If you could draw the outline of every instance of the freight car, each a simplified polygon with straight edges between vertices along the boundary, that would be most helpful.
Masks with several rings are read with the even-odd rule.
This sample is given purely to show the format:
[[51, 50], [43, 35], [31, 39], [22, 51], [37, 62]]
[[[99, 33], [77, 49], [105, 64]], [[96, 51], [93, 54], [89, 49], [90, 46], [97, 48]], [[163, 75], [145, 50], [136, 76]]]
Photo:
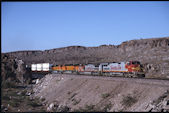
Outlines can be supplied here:
[[115, 62], [95, 64], [80, 64], [72, 65], [74, 64], [66, 65], [56, 65], [51, 67], [52, 73], [66, 73], [87, 74], [91, 75], [108, 76], [116, 76], [133, 77], [143, 77], [145, 76], [143, 70], [142, 66], [139, 61], [130, 61], [128, 62], [123, 62], [117, 63]]
[[44, 74], [42, 73], [46, 74], [44, 73], [50, 73], [52, 70], [51, 71], [52, 67], [51, 69], [52, 65], [53, 64], [45, 63], [39, 63], [37, 64], [31, 64], [31, 70], [34, 75], [34, 73], [37, 74], [35, 73]]

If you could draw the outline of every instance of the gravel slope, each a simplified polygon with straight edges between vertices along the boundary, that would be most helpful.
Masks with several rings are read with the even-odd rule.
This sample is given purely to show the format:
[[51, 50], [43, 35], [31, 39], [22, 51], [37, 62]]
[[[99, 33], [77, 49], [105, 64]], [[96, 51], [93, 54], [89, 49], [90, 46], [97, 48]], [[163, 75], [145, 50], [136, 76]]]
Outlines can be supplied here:
[[[45, 99], [46, 104], [46, 108], [50, 111], [53, 106], [49, 106], [52, 104], [60, 106], [68, 106], [70, 109], [70, 111], [151, 111], [161, 111], [167, 106], [167, 102], [169, 98], [169, 80], [159, 80], [145, 79], [133, 78], [111, 77], [106, 77], [86, 76], [82, 76], [63, 74], [48, 74], [37, 83], [34, 87], [34, 96], [38, 96]], [[56, 112], [58, 107], [55, 106]]]

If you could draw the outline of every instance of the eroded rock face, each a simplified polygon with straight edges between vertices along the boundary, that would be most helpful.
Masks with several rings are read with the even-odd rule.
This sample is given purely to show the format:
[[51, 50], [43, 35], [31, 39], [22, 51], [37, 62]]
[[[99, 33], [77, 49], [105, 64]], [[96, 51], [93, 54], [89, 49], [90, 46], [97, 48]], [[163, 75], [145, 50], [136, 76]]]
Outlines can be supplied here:
[[10, 81], [14, 81], [20, 83], [27, 83], [27, 84], [31, 82], [31, 73], [30, 69], [26, 69], [26, 67], [23, 61], [22, 60], [18, 60], [17, 58], [4, 54], [2, 54], [1, 57], [1, 73], [2, 81], [4, 81], [8, 80], [10, 83]]
[[[146, 76], [153, 76], [158, 77], [159, 74], [165, 77], [169, 75], [169, 37], [165, 37], [163, 38], [157, 38], [147, 39], [133, 40], [124, 42], [121, 44], [116, 46], [114, 45], [103, 45], [96, 47], [71, 46], [62, 48], [59, 48], [42, 51], [22, 51], [6, 53], [10, 56], [13, 56], [19, 59], [22, 59], [25, 63], [29, 65], [33, 63], [39, 63], [48, 62], [54, 64], [77, 64], [82, 63], [80, 64], [87, 63], [91, 63], [112, 62], [117, 62], [135, 60], [140, 61], [145, 67]], [[151, 68], [148, 67], [151, 66]]]

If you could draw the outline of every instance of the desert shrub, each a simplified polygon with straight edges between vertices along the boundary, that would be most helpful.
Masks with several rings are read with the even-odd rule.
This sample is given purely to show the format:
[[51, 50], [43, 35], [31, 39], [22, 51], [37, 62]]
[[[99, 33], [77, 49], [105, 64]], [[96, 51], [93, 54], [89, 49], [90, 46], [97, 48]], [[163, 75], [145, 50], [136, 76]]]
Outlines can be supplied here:
[[104, 99], [110, 96], [110, 94], [108, 93], [104, 93], [106, 94], [102, 94], [102, 98], [104, 98]]
[[76, 96], [77, 94], [78, 93], [74, 93], [69, 99], [69, 100]]
[[1, 87], [5, 89], [8, 88], [16, 88], [16, 84], [14, 82], [4, 81], [1, 83]]
[[36, 98], [32, 100], [28, 99], [28, 103], [27, 101], [28, 105], [29, 105], [33, 107], [37, 107], [42, 106], [42, 105], [39, 100], [39, 98]]
[[57, 79], [56, 82], [59, 82], [61, 80]]
[[83, 108], [79, 107], [79, 109], [74, 109], [73, 112], [92, 112], [97, 111], [93, 108], [96, 106], [91, 104], [89, 105], [85, 105], [85, 107]]
[[94, 111], [94, 109], [95, 105], [89, 104], [91, 105], [86, 105], [85, 107], [87, 112], [88, 111]]
[[2, 95], [2, 100], [10, 100], [10, 99], [8, 95]]
[[27, 92], [26, 90], [23, 90], [21, 93], [22, 96], [25, 96]]
[[94, 89], [98, 89], [100, 87], [98, 86]]
[[167, 100], [167, 105], [169, 105], [169, 100]]
[[13, 99], [12, 100], [16, 102], [20, 102], [19, 103], [24, 101], [24, 100], [23, 96], [16, 96], [18, 97], [13, 97]]
[[18, 96], [16, 91], [13, 90], [13, 91], [8, 92], [7, 95], [11, 96], [16, 97]]
[[71, 91], [68, 91], [67, 94], [71, 94]]
[[103, 109], [103, 111], [107, 112], [107, 111], [111, 109], [112, 105], [113, 104], [109, 103], [105, 105]]
[[43, 105], [38, 103], [39, 102], [33, 101], [29, 101], [28, 104], [29, 105], [33, 107], [38, 107]]
[[73, 101], [73, 105], [76, 105], [80, 103], [81, 99], [76, 100], [78, 99], [76, 99], [71, 100]]
[[42, 102], [45, 101], [45, 98], [42, 98], [41, 100]]
[[122, 102], [121, 101], [122, 105], [123, 105], [127, 107], [130, 107], [131, 106], [138, 101], [138, 100], [130, 95], [126, 95], [128, 96], [124, 96]]
[[8, 102], [10, 106], [11, 105], [13, 107], [19, 107], [20, 103], [14, 100]]
[[69, 112], [70, 110], [71, 109], [67, 106], [60, 106], [57, 111], [60, 112]]

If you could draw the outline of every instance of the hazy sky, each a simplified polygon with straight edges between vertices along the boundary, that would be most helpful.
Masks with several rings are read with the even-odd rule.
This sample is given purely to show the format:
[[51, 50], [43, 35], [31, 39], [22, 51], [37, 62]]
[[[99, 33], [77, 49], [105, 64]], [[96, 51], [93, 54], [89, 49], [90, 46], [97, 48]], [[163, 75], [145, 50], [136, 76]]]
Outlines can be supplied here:
[[161, 1], [148, 1], [150, 2], [142, 1], [131, 1], [125, 2], [121, 1], [117, 2], [114, 1], [110, 2], [84, 2], [81, 1], [77, 2], [1, 2], [2, 9], [1, 12], [1, 25], [1, 44], [2, 52], [8, 52], [22, 50], [41, 50], [50, 49], [69, 46], [75, 45], [79, 45], [88, 47], [101, 45], [106, 44], [118, 45], [124, 41], [132, 40], [134, 39], [164, 37], [169, 36], [169, 2], [167, 1], [159, 2]]

